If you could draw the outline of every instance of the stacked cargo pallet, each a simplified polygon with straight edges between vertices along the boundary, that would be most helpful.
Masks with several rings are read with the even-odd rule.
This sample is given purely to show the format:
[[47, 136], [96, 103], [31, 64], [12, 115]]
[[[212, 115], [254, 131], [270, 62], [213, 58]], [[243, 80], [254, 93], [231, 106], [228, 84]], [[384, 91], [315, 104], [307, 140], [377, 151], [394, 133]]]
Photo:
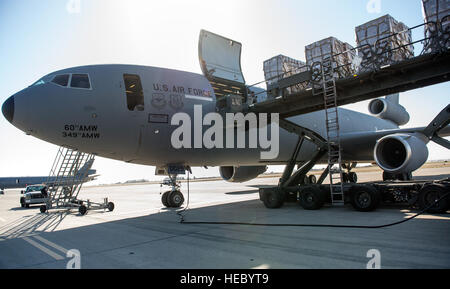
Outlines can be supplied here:
[[427, 24], [425, 27], [425, 37], [427, 38], [424, 49], [426, 53], [432, 53], [441, 51], [450, 48], [450, 0], [422, 0], [425, 24], [426, 22]]
[[326, 59], [331, 58], [335, 78], [341, 78], [350, 76], [354, 74], [358, 63], [356, 51], [350, 44], [343, 42], [334, 37], [331, 37], [315, 42], [305, 47], [306, 65], [311, 66], [317, 62], [322, 62]]
[[[308, 70], [305, 62], [298, 60], [283, 55], [279, 55], [265, 61], [264, 62], [264, 70], [265, 80], [268, 87], [272, 86], [280, 80], [288, 77]], [[287, 93], [289, 94], [298, 92], [302, 90], [306, 89], [306, 84], [297, 84], [297, 85], [287, 88]]]
[[381, 68], [380, 67], [388, 65], [414, 57], [414, 49], [413, 45], [409, 45], [412, 41], [411, 32], [407, 26], [401, 22], [396, 21], [391, 15], [386, 15], [356, 27], [355, 30], [359, 56], [361, 57], [360, 72], [371, 71]]

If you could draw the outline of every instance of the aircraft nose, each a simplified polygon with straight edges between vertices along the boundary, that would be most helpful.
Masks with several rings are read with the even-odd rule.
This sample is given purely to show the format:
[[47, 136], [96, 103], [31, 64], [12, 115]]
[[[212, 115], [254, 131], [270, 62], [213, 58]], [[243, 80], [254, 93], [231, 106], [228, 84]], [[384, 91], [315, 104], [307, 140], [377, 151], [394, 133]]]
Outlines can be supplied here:
[[2, 108], [2, 112], [5, 118], [11, 123], [12, 123], [14, 116], [14, 109], [15, 105], [14, 100], [14, 96], [11, 96], [3, 103]]

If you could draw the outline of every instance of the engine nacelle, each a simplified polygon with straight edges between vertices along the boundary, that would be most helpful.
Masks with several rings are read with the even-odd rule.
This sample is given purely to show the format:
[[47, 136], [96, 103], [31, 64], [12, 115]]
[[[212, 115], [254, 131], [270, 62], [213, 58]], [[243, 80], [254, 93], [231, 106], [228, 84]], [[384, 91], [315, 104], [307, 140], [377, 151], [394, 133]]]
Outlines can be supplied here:
[[267, 170], [267, 166], [241, 166], [237, 167], [229, 166], [223, 166], [219, 168], [220, 175], [223, 179], [228, 182], [240, 183], [248, 181], [253, 179], [263, 173]]
[[377, 141], [374, 151], [374, 157], [378, 166], [386, 172], [396, 174], [409, 173], [414, 171], [421, 167], [428, 159], [428, 149], [426, 145], [426, 140], [418, 136], [409, 134], [395, 134], [386, 136]]
[[374, 116], [382, 119], [389, 120], [395, 123], [400, 126], [408, 123], [410, 119], [410, 115], [403, 106], [397, 103], [393, 102], [388, 99], [374, 99], [369, 104], [369, 112]]

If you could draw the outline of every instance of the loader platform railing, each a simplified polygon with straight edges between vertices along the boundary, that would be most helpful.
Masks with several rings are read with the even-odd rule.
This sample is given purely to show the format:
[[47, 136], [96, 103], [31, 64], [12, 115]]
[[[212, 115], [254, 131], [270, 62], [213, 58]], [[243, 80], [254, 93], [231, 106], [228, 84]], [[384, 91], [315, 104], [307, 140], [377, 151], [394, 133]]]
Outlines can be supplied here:
[[[373, 45], [365, 44], [331, 56], [333, 60], [345, 53], [357, 53], [355, 59], [360, 59], [360, 63], [356, 60], [333, 67], [336, 74], [336, 87], [338, 95], [337, 102], [339, 106], [396, 93], [436, 84], [448, 81], [450, 76], [450, 33], [449, 24], [445, 30], [439, 22], [427, 22], [422, 24], [391, 34], [377, 40]], [[320, 82], [321, 72], [321, 62], [315, 62], [278, 75], [247, 87], [250, 89], [265, 82], [269, 84], [272, 80], [279, 79], [276, 83], [267, 86], [266, 90], [256, 93], [255, 96], [266, 93], [268, 98], [248, 107], [244, 112], [278, 112], [282, 118], [317, 111], [323, 109], [323, 99], [315, 98], [312, 92], [311, 81]], [[403, 33], [407, 33], [424, 27], [433, 27], [419, 39], [393, 47], [386, 45], [390, 38], [394, 38]], [[395, 52], [418, 44], [423, 44], [418, 55], [410, 55], [403, 60], [395, 61], [389, 57]], [[370, 51], [369, 56], [361, 57], [362, 51]], [[448, 19], [448, 15], [442, 19]], [[352, 67], [354, 69], [342, 69]]]

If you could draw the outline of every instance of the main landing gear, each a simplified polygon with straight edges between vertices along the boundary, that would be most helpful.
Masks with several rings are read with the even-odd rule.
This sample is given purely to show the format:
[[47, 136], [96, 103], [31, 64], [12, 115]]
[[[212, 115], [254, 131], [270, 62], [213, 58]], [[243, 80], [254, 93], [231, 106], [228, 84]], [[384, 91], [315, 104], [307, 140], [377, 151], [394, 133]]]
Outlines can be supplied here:
[[[266, 207], [274, 209], [282, 207], [285, 202], [298, 202], [305, 210], [315, 210], [319, 209], [326, 203], [332, 203], [330, 185], [321, 185], [328, 175], [334, 168], [329, 165], [318, 179], [312, 175], [308, 175], [316, 163], [322, 159], [328, 153], [328, 146], [326, 140], [316, 133], [306, 128], [297, 125], [282, 118], [279, 123], [281, 127], [289, 132], [294, 133], [298, 135], [298, 140], [294, 151], [290, 159], [287, 163], [285, 169], [277, 187], [263, 188], [259, 189], [260, 199]], [[342, 201], [349, 201], [357, 210], [364, 211], [369, 211], [374, 209], [378, 205], [379, 199], [378, 193], [372, 187], [364, 185], [356, 185], [358, 179], [356, 173], [351, 170], [356, 167], [357, 163], [342, 164], [344, 170], [343, 179], [345, 184], [344, 188], [343, 197], [348, 197]], [[299, 166], [294, 173], [294, 168], [300, 151], [305, 140], [313, 143], [317, 148], [315, 154], [311, 156], [311, 159]]]
[[166, 185], [171, 186], [171, 190], [167, 191], [162, 194], [161, 200], [163, 205], [168, 208], [178, 208], [182, 206], [184, 202], [184, 197], [180, 190], [180, 184], [176, 181], [177, 175], [176, 174], [172, 175], [169, 175], [169, 181], [163, 185]]
[[346, 170], [348, 172], [343, 173], [343, 179], [344, 183], [357, 183], [358, 181], [358, 177], [356, 173], [351, 171], [352, 169], [356, 167], [357, 163], [355, 162], [353, 163], [346, 164], [344, 163], [342, 164], [342, 168]]

